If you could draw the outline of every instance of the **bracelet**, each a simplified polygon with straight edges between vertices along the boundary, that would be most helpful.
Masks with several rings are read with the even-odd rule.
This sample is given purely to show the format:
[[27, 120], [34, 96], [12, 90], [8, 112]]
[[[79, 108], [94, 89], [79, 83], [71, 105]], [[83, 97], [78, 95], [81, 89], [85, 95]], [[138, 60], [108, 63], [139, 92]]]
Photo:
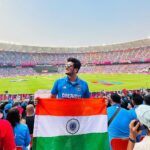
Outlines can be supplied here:
[[135, 142], [137, 141], [129, 137], [129, 141], [133, 143], [137, 143]]

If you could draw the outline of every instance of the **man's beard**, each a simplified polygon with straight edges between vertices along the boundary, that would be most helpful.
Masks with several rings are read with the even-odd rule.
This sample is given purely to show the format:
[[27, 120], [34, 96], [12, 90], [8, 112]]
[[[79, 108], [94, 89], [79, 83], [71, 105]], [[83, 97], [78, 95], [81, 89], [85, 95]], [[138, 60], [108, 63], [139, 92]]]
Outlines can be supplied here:
[[74, 73], [72, 72], [65, 72], [66, 75], [71, 77]]
[[71, 73], [64, 73], [68, 76], [71, 76], [73, 74]]

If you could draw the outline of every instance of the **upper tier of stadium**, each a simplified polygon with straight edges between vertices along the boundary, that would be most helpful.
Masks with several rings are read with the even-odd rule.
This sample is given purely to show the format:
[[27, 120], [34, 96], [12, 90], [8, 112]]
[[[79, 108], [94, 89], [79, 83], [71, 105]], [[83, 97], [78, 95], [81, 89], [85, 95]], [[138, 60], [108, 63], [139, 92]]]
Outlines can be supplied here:
[[22, 45], [12, 44], [0, 43], [0, 51], [12, 51], [16, 52], [35, 53], [68, 53], [79, 53], [96, 52], [105, 52], [122, 50], [135, 48], [144, 47], [150, 46], [150, 39], [145, 39], [141, 40], [133, 41], [130, 42], [115, 44], [99, 46], [80, 47], [75, 48], [65, 47], [42, 47], [32, 46]]

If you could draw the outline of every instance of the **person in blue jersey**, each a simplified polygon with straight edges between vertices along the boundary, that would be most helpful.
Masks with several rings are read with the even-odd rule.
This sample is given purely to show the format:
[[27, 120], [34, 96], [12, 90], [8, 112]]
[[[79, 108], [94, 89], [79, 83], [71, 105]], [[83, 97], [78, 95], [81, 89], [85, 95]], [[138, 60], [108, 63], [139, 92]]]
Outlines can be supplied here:
[[90, 96], [90, 94], [87, 82], [79, 78], [77, 75], [79, 71], [81, 66], [81, 62], [78, 59], [74, 58], [68, 58], [65, 67], [65, 73], [67, 76], [62, 78], [55, 81], [53, 88], [52, 88], [50, 97], [53, 98], [71, 98], [89, 98]]
[[112, 138], [124, 138], [129, 136], [129, 125], [132, 119], [132, 118], [126, 109], [122, 108], [121, 107], [121, 98], [118, 94], [114, 93], [115, 94], [111, 94], [111, 96], [110, 100], [111, 106], [107, 108], [108, 120], [110, 120], [118, 108], [121, 108], [119, 112], [118, 113], [115, 117], [110, 124], [108, 128], [109, 140], [111, 143]]

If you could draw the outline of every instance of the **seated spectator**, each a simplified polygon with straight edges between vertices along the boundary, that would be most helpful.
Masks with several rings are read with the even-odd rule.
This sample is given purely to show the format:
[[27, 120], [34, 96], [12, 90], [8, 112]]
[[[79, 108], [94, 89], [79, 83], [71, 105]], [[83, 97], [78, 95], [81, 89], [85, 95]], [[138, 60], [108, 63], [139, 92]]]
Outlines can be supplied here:
[[23, 150], [27, 150], [27, 147], [30, 143], [30, 137], [29, 130], [27, 126], [28, 125], [22, 124], [20, 122], [20, 118], [19, 111], [17, 107], [15, 107], [11, 108], [8, 112], [7, 117], [7, 119], [11, 124], [13, 128], [15, 136], [15, 142], [17, 146], [22, 146], [23, 148]]
[[110, 124], [108, 128], [109, 138], [110, 142], [112, 138], [121, 138], [128, 137], [129, 135], [129, 124], [132, 119], [131, 118], [128, 112], [129, 111], [123, 108], [121, 108], [121, 97], [117, 94], [115, 93], [111, 95], [111, 99], [110, 100], [111, 106], [107, 108], [108, 119], [109, 121], [117, 110], [118, 109], [120, 108], [120, 110], [116, 116], [115, 117]]
[[[135, 122], [136, 120], [131, 121], [130, 126], [130, 133], [128, 146], [127, 150], [150, 150], [150, 106], [146, 105], [142, 105], [140, 106], [136, 109], [137, 117], [139, 121], [135, 126]], [[140, 134], [142, 130], [139, 130], [139, 127], [142, 126], [146, 128], [147, 132], [147, 134], [141, 142], [137, 143], [136, 142], [136, 137]]]
[[6, 120], [4, 120], [0, 119], [0, 150], [15, 150], [16, 145], [15, 144], [14, 136], [12, 127], [10, 123]]

